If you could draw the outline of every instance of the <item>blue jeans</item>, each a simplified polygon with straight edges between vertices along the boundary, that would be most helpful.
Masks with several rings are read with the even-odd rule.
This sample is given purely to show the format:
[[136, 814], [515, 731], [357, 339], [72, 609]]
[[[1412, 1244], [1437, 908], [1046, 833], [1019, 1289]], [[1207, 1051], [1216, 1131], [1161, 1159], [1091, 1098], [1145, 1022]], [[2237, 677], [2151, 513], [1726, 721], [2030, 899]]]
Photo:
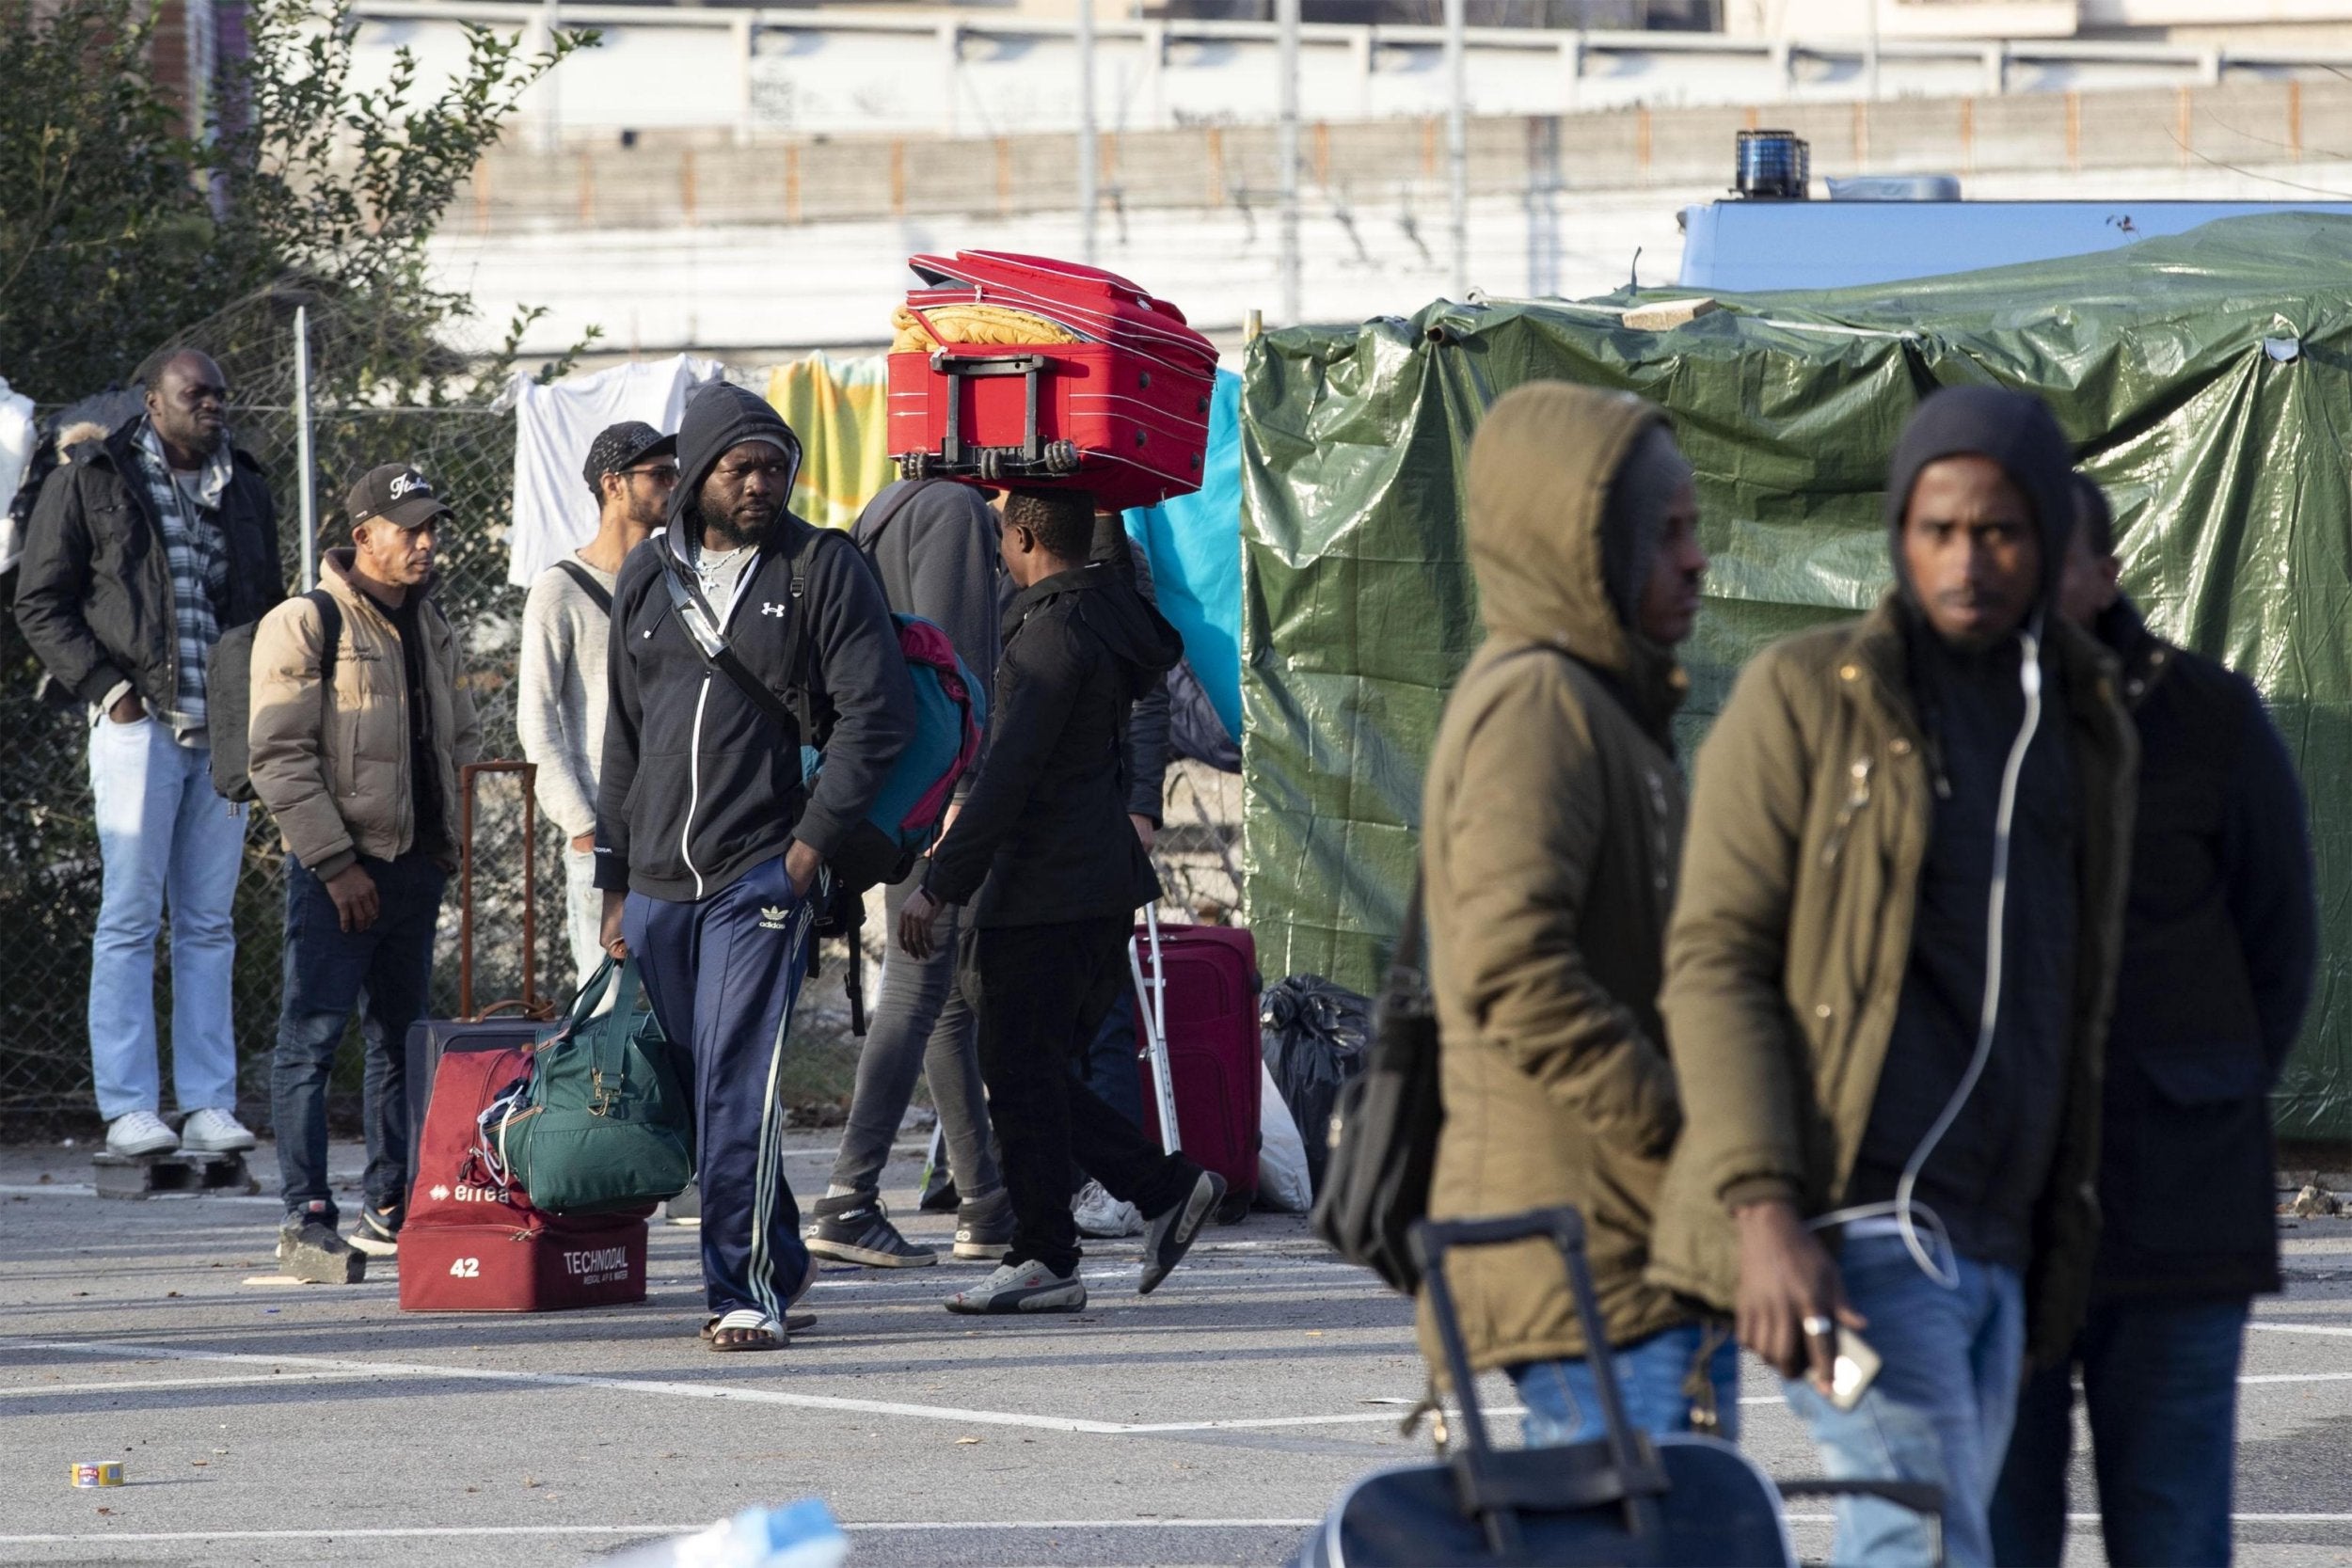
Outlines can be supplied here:
[[[1848, 1302], [1869, 1321], [1861, 1333], [1880, 1355], [1883, 1368], [1852, 1412], [1839, 1412], [1804, 1379], [1785, 1384], [1788, 1404], [1809, 1427], [1829, 1478], [1914, 1481], [1936, 1484], [1945, 1491], [1944, 1539], [1951, 1568], [1986, 1568], [1994, 1560], [1987, 1514], [2014, 1418], [2022, 1370], [2025, 1322], [2022, 1284], [2016, 1271], [1963, 1258], [1958, 1261], [1959, 1288], [1947, 1290], [1919, 1269], [1899, 1237], [1849, 1238], [1837, 1257]], [[1927, 1564], [1934, 1560], [1931, 1526], [1911, 1511], [1872, 1498], [1840, 1498], [1832, 1560], [1844, 1568]]]
[[172, 1047], [175, 1098], [181, 1111], [236, 1106], [236, 1065], [231, 1016], [234, 938], [231, 911], [246, 832], [246, 810], [219, 797], [210, 780], [209, 749], [181, 747], [166, 726], [149, 718], [124, 725], [101, 716], [90, 731], [88, 755], [103, 873], [101, 907], [93, 942], [87, 1019], [98, 1107], [104, 1119], [161, 1108], [158, 1032], [153, 995], [156, 943], [167, 902], [171, 919]]
[[[1692, 1402], [1684, 1388], [1703, 1352], [1719, 1421], [1717, 1436], [1737, 1441], [1739, 1367], [1737, 1343], [1727, 1328], [1688, 1324], [1662, 1331], [1613, 1352], [1614, 1368], [1628, 1419], [1635, 1429], [1654, 1436], [1690, 1431]], [[1579, 1358], [1517, 1364], [1507, 1370], [1527, 1410], [1521, 1426], [1527, 1446], [1562, 1446], [1598, 1439], [1604, 1433], [1597, 1393], [1588, 1361]]]
[[273, 1116], [285, 1206], [290, 1215], [322, 1200], [330, 1225], [338, 1218], [329, 1185], [326, 1095], [334, 1062], [355, 1005], [360, 1008], [363, 1058], [363, 1123], [368, 1157], [362, 1193], [369, 1207], [396, 1210], [405, 1200], [409, 1179], [405, 1044], [410, 1026], [427, 1016], [436, 932], [446, 876], [431, 856], [412, 851], [389, 863], [364, 857], [358, 862], [376, 884], [380, 912], [366, 931], [345, 932], [324, 882], [289, 854], [285, 862], [287, 903], [283, 969], [284, 998], [272, 1073]]
[[[2093, 1308], [2074, 1346], [2090, 1431], [2106, 1561], [2116, 1568], [2211, 1568], [2231, 1561], [2236, 1388], [2249, 1302], [2240, 1297], [2218, 1300], [2113, 1302]], [[2068, 1473], [2073, 1445], [2073, 1366], [2038, 1372], [2026, 1385], [1991, 1517], [1997, 1560], [2013, 1568], [2055, 1568], [2061, 1559], [2068, 1520]]]
[[733, 883], [701, 900], [669, 901], [631, 892], [625, 902], [623, 929], [657, 1019], [668, 1039], [690, 1050], [693, 1067], [698, 1187], [702, 1201], [700, 1245], [708, 1310], [715, 1315], [748, 1308], [778, 1321], [809, 1275], [811, 1261], [800, 1234], [798, 1206], [780, 1164], [787, 1114], [776, 1087], [794, 1010], [806, 972], [818, 901], [796, 895], [781, 855], [745, 870]]

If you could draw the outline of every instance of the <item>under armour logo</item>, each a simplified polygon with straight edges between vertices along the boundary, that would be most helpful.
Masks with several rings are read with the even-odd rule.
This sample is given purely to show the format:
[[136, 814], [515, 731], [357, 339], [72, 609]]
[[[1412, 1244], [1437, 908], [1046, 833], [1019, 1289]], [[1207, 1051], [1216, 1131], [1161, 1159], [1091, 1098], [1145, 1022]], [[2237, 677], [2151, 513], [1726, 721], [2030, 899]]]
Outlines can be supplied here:
[[783, 618], [787, 614], [787, 608], [784, 604], [769, 601], [762, 601], [760, 614]]

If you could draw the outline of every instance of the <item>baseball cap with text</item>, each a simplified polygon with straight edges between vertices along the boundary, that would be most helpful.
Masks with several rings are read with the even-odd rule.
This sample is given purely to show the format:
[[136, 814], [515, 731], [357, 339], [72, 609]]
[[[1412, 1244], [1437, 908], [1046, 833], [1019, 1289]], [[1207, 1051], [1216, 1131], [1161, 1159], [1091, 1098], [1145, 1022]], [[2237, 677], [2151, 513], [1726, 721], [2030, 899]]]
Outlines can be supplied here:
[[347, 508], [354, 527], [377, 520], [389, 521], [405, 530], [417, 529], [453, 510], [437, 497], [434, 484], [416, 469], [405, 464], [386, 464], [372, 469], [353, 485], [347, 496]]

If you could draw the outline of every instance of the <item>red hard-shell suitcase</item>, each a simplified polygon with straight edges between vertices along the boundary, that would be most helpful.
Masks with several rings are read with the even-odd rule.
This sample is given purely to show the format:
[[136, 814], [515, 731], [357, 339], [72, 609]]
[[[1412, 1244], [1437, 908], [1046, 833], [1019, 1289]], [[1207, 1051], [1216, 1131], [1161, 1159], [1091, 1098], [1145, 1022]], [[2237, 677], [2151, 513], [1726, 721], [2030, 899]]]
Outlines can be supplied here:
[[400, 1307], [406, 1311], [540, 1311], [631, 1303], [644, 1298], [646, 1227], [641, 1215], [605, 1215], [567, 1219], [543, 1214], [504, 1180], [483, 1148], [478, 1121], [484, 1110], [529, 1069], [530, 1045], [501, 1044], [477, 1037], [455, 1037], [437, 1064], [400, 1249]]
[[1151, 1061], [1155, 1020], [1163, 1022], [1180, 1148], [1188, 1158], [1226, 1179], [1229, 1202], [1256, 1192], [1261, 1141], [1262, 1069], [1254, 942], [1248, 930], [1225, 927], [1158, 926], [1154, 922], [1137, 928], [1133, 954], [1137, 990], [1138, 1063], [1144, 1092], [1145, 1133], [1168, 1146], [1161, 1132], [1160, 1098]]
[[905, 478], [946, 477], [997, 485], [1028, 484], [1086, 487], [1105, 511], [1150, 504], [1200, 488], [1216, 368], [1215, 346], [1186, 325], [1181, 311], [1117, 275], [1083, 265], [1009, 253], [974, 251], [910, 258], [910, 265], [930, 286], [910, 291], [907, 305], [919, 316], [939, 306], [987, 302], [1047, 317], [1085, 340], [1075, 344], [957, 345], [889, 356], [889, 444]]

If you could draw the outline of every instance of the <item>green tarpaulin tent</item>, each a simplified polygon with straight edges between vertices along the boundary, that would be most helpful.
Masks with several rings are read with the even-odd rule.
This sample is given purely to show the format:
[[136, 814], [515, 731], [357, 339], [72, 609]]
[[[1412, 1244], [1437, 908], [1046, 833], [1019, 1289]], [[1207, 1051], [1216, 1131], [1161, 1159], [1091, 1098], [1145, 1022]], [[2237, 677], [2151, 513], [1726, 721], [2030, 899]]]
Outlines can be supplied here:
[[1917, 399], [1940, 385], [1986, 381], [2041, 393], [2116, 505], [2128, 588], [2161, 632], [2240, 669], [2259, 684], [2304, 770], [2319, 866], [2325, 954], [2311, 1022], [2277, 1100], [2281, 1131], [2292, 1137], [2352, 1137], [2352, 1001], [2342, 985], [2352, 926], [2352, 498], [2344, 444], [2352, 430], [2352, 219], [2283, 214], [2235, 219], [2097, 256], [1852, 291], [1744, 296], [1664, 330], [1628, 327], [1625, 307], [1656, 301], [1447, 303], [1352, 329], [1289, 327], [1252, 343], [1245, 382], [1245, 869], [1248, 909], [1266, 974], [1317, 972], [1362, 990], [1374, 986], [1410, 883], [1422, 772], [1446, 690], [1482, 635], [1459, 521], [1466, 449], [1483, 409], [1513, 386], [1545, 377], [1634, 390], [1666, 407], [1696, 468], [1711, 569], [1700, 631], [1685, 650], [1695, 681], [1682, 738], [1694, 743], [1744, 658], [1771, 638], [1868, 607], [1889, 580], [1881, 497], [1888, 451]]

